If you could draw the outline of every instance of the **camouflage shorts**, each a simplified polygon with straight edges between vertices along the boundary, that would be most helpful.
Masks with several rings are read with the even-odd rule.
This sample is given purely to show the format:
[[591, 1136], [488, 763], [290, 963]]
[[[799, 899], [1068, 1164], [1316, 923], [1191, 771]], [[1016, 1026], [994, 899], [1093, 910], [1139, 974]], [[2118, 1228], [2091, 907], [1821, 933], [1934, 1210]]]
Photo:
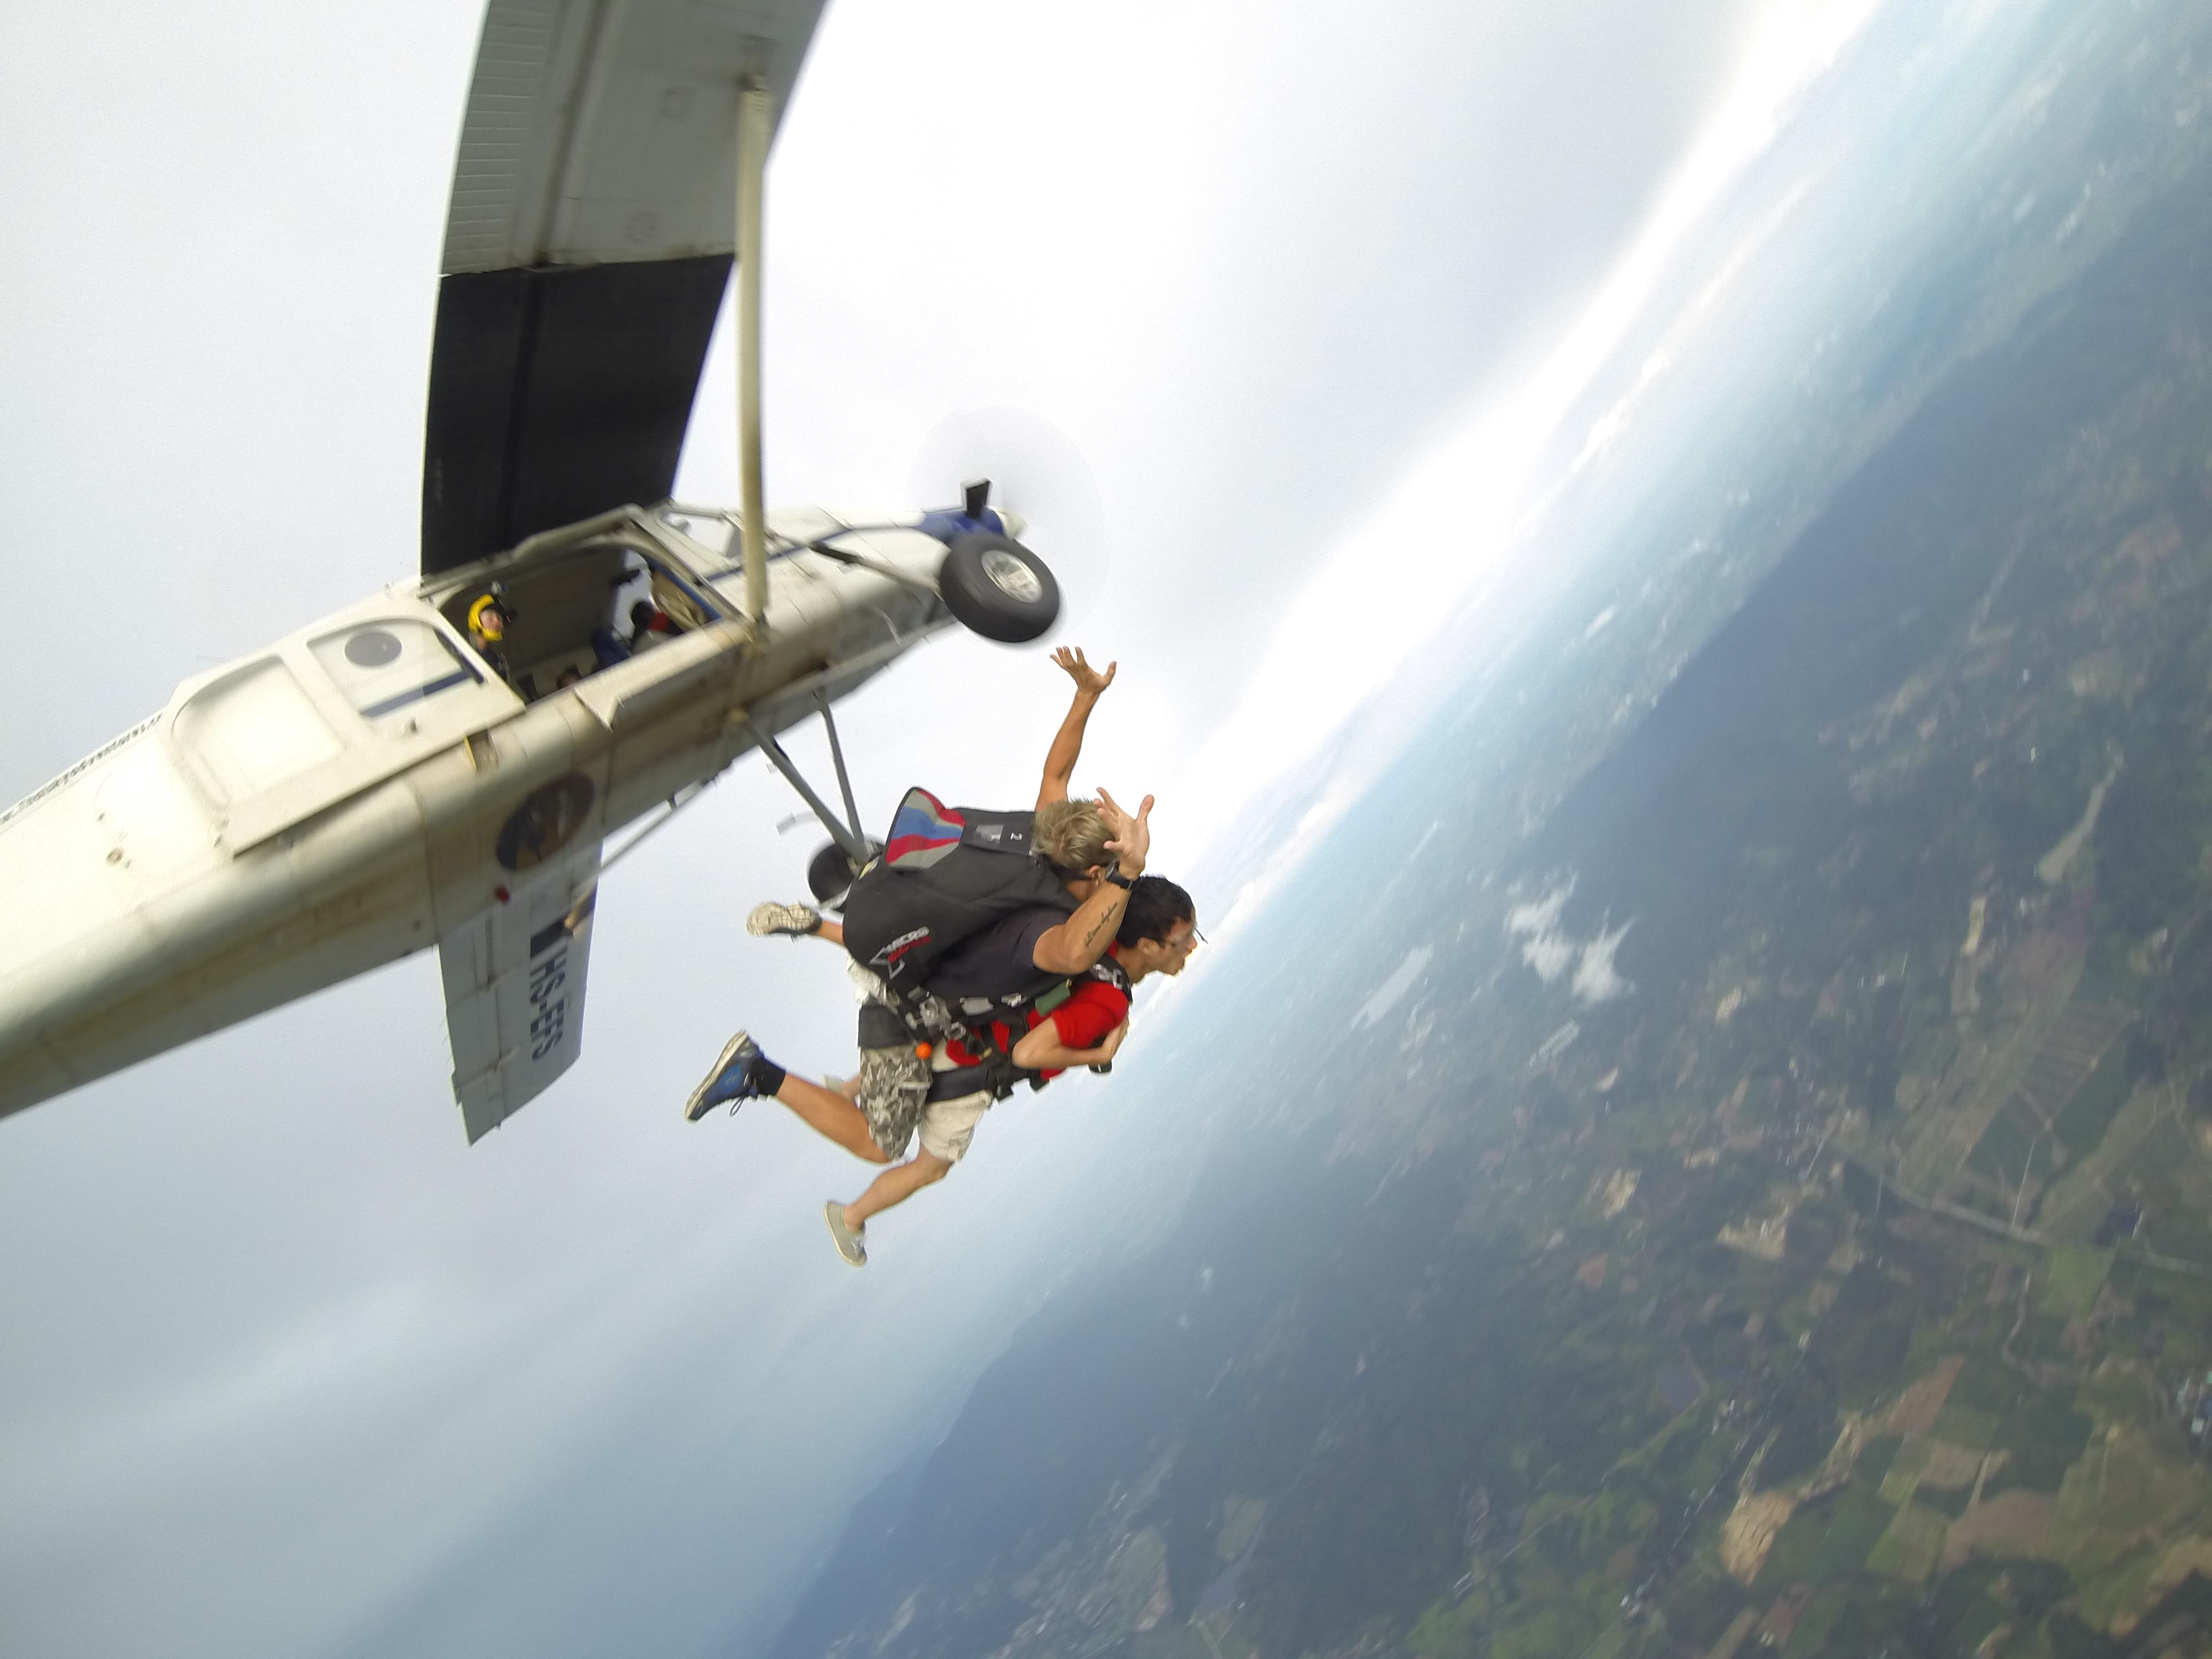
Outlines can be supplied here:
[[894, 1047], [861, 1049], [856, 1102], [865, 1115], [872, 1138], [890, 1159], [897, 1160], [906, 1152], [927, 1107], [931, 1082], [929, 1064], [910, 1042]]

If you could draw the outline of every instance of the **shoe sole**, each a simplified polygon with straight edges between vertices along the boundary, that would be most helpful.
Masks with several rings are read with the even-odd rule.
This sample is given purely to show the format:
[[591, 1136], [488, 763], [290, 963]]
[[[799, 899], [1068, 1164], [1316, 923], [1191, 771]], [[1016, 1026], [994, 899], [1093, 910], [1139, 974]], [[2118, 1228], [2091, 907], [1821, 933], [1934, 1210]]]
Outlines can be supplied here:
[[[866, 1264], [866, 1255], [865, 1245], [859, 1237], [840, 1225], [836, 1212], [843, 1206], [836, 1200], [830, 1200], [824, 1205], [824, 1218], [841, 1260], [857, 1269]], [[848, 1254], [845, 1249], [844, 1239], [851, 1237], [858, 1255]]]
[[756, 937], [783, 936], [808, 938], [819, 929], [821, 920], [819, 913], [805, 907], [769, 902], [758, 906], [749, 915], [746, 924], [748, 933]]
[[704, 1079], [694, 1090], [685, 1103], [684, 1115], [686, 1121], [697, 1122], [713, 1109], [715, 1103], [707, 1100], [708, 1094], [740, 1048], [749, 1041], [749, 1033], [741, 1029], [726, 1044]]

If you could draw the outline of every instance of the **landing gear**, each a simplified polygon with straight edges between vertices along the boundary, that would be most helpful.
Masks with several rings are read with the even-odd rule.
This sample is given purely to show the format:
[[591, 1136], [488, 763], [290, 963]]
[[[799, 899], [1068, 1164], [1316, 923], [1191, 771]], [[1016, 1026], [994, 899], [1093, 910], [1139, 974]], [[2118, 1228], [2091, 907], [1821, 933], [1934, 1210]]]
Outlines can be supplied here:
[[1059, 586], [1048, 568], [1030, 550], [1009, 537], [979, 532], [956, 536], [951, 542], [938, 583], [945, 605], [965, 627], [987, 638], [1004, 643], [1024, 643], [1042, 635], [1057, 619], [1060, 601]]
[[[806, 871], [809, 889], [817, 906], [823, 910], [841, 913], [859, 871], [848, 852], [835, 841], [823, 844], [811, 858]], [[871, 858], [882, 851], [879, 844], [871, 842], [866, 844]]]
[[810, 890], [820, 908], [840, 912], [858, 872], [882, 851], [881, 845], [864, 836], [828, 697], [817, 690], [814, 699], [823, 722], [846, 817], [842, 822], [830, 806], [811, 788], [773, 736], [754, 726], [748, 715], [745, 723], [759, 749], [800, 795], [833, 838], [810, 859], [807, 873]]

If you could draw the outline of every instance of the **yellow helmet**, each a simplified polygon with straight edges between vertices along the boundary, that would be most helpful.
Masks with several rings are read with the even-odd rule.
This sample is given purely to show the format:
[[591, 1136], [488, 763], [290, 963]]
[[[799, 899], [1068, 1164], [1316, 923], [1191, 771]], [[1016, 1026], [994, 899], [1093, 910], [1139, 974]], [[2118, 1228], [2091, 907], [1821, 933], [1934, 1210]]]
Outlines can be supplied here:
[[469, 628], [473, 634], [488, 641], [498, 643], [503, 637], [508, 617], [498, 597], [488, 592], [472, 602], [467, 613]]

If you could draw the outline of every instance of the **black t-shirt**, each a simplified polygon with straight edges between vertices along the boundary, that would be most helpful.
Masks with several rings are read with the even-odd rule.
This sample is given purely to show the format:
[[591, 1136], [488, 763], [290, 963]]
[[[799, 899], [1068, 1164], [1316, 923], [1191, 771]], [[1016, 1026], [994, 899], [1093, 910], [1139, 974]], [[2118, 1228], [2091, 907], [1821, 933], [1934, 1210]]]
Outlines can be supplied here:
[[1034, 952], [1038, 939], [1048, 931], [1067, 919], [1068, 911], [1040, 907], [1012, 912], [960, 943], [943, 957], [924, 982], [927, 989], [945, 997], [996, 997], [1025, 990], [1046, 975], [1035, 965]]

